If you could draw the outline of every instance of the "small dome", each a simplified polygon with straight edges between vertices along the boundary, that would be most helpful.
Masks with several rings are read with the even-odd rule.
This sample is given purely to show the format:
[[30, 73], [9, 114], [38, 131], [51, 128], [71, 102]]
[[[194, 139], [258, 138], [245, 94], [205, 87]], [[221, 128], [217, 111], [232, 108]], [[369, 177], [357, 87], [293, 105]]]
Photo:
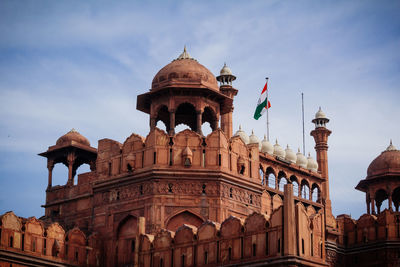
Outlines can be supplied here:
[[300, 167], [307, 168], [307, 166], [308, 162], [306, 157], [300, 152], [300, 149], [298, 149], [298, 151], [296, 155], [297, 157], [296, 164], [300, 166]]
[[285, 159], [290, 162], [292, 163], [296, 163], [297, 159], [297, 157], [295, 153], [290, 149], [288, 145], [287, 146], [287, 147], [285, 151]]
[[327, 119], [327, 116], [326, 115], [322, 110], [320, 106], [319, 109], [315, 115], [315, 119]]
[[90, 146], [90, 143], [87, 138], [82, 135], [74, 129], [71, 129], [68, 133], [62, 136], [56, 141], [56, 145], [60, 145], [69, 144], [73, 141], [87, 146]]
[[252, 133], [249, 137], [249, 144], [259, 144], [259, 140], [257, 136], [255, 135], [253, 130], [252, 129]]
[[274, 146], [274, 150], [273, 154], [276, 156], [283, 158], [285, 158], [285, 152], [281, 146], [279, 145], [277, 140], [276, 139], [276, 144]]
[[391, 140], [390, 144], [385, 151], [384, 151], [376, 158], [372, 161], [368, 168], [367, 173], [367, 179], [369, 179], [378, 176], [383, 176], [389, 174], [400, 174], [400, 150], [397, 150], [395, 146], [393, 145]]
[[264, 138], [261, 143], [261, 152], [263, 153], [267, 153], [272, 155], [274, 151], [274, 148], [272, 144], [267, 140], [265, 135], [264, 134]]
[[307, 169], [313, 171], [313, 172], [317, 172], [318, 170], [318, 164], [311, 156], [309, 152], [307, 160]]
[[225, 62], [224, 65], [220, 72], [220, 75], [232, 75], [232, 72], [230, 68], [228, 67], [227, 66]]
[[239, 129], [235, 134], [234, 136], [239, 136], [245, 144], [249, 144], [249, 136], [243, 131], [242, 130], [241, 125], [239, 125]]

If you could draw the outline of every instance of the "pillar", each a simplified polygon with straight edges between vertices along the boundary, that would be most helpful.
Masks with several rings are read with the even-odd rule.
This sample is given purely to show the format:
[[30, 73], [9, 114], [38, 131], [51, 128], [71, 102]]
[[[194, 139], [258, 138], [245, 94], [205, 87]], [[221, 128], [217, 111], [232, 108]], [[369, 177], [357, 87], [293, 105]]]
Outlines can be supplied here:
[[52, 173], [54, 166], [54, 161], [52, 160], [48, 160], [47, 169], [48, 167], [48, 188], [51, 188], [52, 186]]
[[371, 202], [372, 214], [376, 214], [375, 209], [375, 199], [373, 198], [371, 198]]
[[392, 198], [391, 194], [389, 194], [388, 199], [388, 207], [391, 212], [392, 210]]
[[150, 117], [150, 131], [154, 130], [156, 126], [156, 118], [154, 117]]
[[175, 133], [175, 110], [170, 110], [169, 113], [170, 116], [169, 135], [174, 135]]
[[73, 165], [75, 160], [75, 156], [74, 153], [69, 153], [67, 157], [68, 167], [68, 180], [67, 185], [72, 185], [74, 184], [73, 179], [74, 175], [73, 174]]
[[230, 112], [226, 113], [222, 115], [221, 116], [221, 128], [222, 130], [226, 135], [229, 140], [231, 138], [233, 134], [232, 117], [233, 111], [233, 107], [232, 107]]
[[309, 200], [312, 201], [312, 189], [313, 188], [309, 187]]
[[284, 186], [284, 190], [283, 223], [283, 228], [284, 226], [283, 233], [283, 255], [296, 255], [296, 235], [295, 228], [296, 224], [295, 219], [295, 210], [293, 192], [293, 184], [287, 184]]
[[202, 128], [201, 130], [202, 122], [202, 112], [201, 110], [197, 110], [196, 113], [197, 116], [196, 117], [197, 133], [201, 135], [202, 135]]
[[366, 200], [367, 210], [367, 214], [371, 214], [370, 211], [370, 205], [371, 203], [369, 199], [368, 194], [366, 194]]

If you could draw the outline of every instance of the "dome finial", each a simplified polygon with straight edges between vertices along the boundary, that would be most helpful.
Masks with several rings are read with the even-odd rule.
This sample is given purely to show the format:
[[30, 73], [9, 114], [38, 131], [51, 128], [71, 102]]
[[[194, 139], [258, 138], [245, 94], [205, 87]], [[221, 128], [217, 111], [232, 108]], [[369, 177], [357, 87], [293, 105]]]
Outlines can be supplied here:
[[193, 59], [187, 51], [186, 46], [185, 44], [184, 46], [184, 50], [179, 56], [177, 59], [177, 60], [186, 59]]
[[392, 139], [390, 139], [390, 143], [388, 147], [387, 147], [385, 151], [396, 151], [397, 149], [392, 143]]

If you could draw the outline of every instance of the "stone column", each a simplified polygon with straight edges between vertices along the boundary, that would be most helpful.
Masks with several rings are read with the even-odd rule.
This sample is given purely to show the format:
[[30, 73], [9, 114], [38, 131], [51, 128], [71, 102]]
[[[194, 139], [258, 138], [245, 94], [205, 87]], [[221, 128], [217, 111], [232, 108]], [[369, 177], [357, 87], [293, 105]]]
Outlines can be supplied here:
[[54, 166], [54, 161], [52, 160], [48, 160], [47, 166], [48, 170], [48, 188], [51, 188], [52, 186], [52, 173]]
[[375, 209], [375, 199], [373, 198], [371, 198], [371, 204], [372, 214], [376, 214]]
[[174, 135], [175, 133], [175, 110], [170, 110], [169, 112], [170, 118], [170, 122], [169, 129], [170, 127], [169, 134], [170, 135]]
[[197, 117], [196, 115], [197, 132], [198, 134], [203, 135], [202, 132], [201, 128], [202, 124], [202, 112], [201, 110], [197, 110], [196, 113]]
[[309, 187], [309, 200], [312, 201], [312, 189], [313, 188]]
[[388, 207], [391, 212], [392, 210], [392, 198], [391, 194], [389, 194], [388, 199]]
[[283, 228], [284, 226], [283, 233], [283, 255], [296, 255], [296, 233], [295, 228], [296, 224], [295, 217], [295, 209], [293, 193], [293, 184], [287, 184], [284, 186], [283, 217]]
[[73, 165], [75, 160], [75, 156], [73, 152], [71, 153], [69, 153], [67, 157], [68, 167], [68, 180], [67, 185], [73, 186], [72, 185], [74, 184], [73, 179], [74, 178], [73, 171]]
[[150, 117], [150, 131], [154, 130], [156, 126], [156, 118], [154, 117]]
[[370, 195], [366, 194], [366, 200], [367, 210], [367, 214], [370, 214], [370, 206], [371, 202], [370, 201], [369, 196]]

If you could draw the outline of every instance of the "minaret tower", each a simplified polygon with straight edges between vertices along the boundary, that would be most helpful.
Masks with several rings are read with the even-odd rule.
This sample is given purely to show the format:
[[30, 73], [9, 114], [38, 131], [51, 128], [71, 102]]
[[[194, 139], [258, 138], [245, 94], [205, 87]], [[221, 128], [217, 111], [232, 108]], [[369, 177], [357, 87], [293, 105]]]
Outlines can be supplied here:
[[[233, 99], [233, 97], [237, 95], [238, 90], [232, 87], [232, 83], [236, 78], [232, 73], [232, 72], [228, 66], [227, 68], [226, 62], [220, 72], [220, 75], [216, 77], [217, 80], [220, 84], [220, 89], [221, 93], [222, 93], [232, 99]], [[232, 120], [233, 106], [232, 106], [230, 111], [222, 115], [221, 116], [221, 128], [225, 133], [227, 135], [228, 139], [232, 137], [233, 131]]]
[[[320, 107], [313, 120], [312, 121], [315, 125], [315, 129], [309, 134], [314, 137], [315, 143], [316, 156], [318, 165], [318, 170], [321, 174], [325, 181], [323, 184], [322, 193], [323, 202], [325, 203], [325, 211], [327, 218], [326, 225], [334, 227], [334, 219], [332, 214], [330, 197], [329, 196], [329, 185], [328, 162], [328, 153], [327, 155], [328, 147], [328, 138], [332, 132], [326, 128], [326, 124], [330, 121]], [[331, 220], [333, 217], [333, 221]]]

